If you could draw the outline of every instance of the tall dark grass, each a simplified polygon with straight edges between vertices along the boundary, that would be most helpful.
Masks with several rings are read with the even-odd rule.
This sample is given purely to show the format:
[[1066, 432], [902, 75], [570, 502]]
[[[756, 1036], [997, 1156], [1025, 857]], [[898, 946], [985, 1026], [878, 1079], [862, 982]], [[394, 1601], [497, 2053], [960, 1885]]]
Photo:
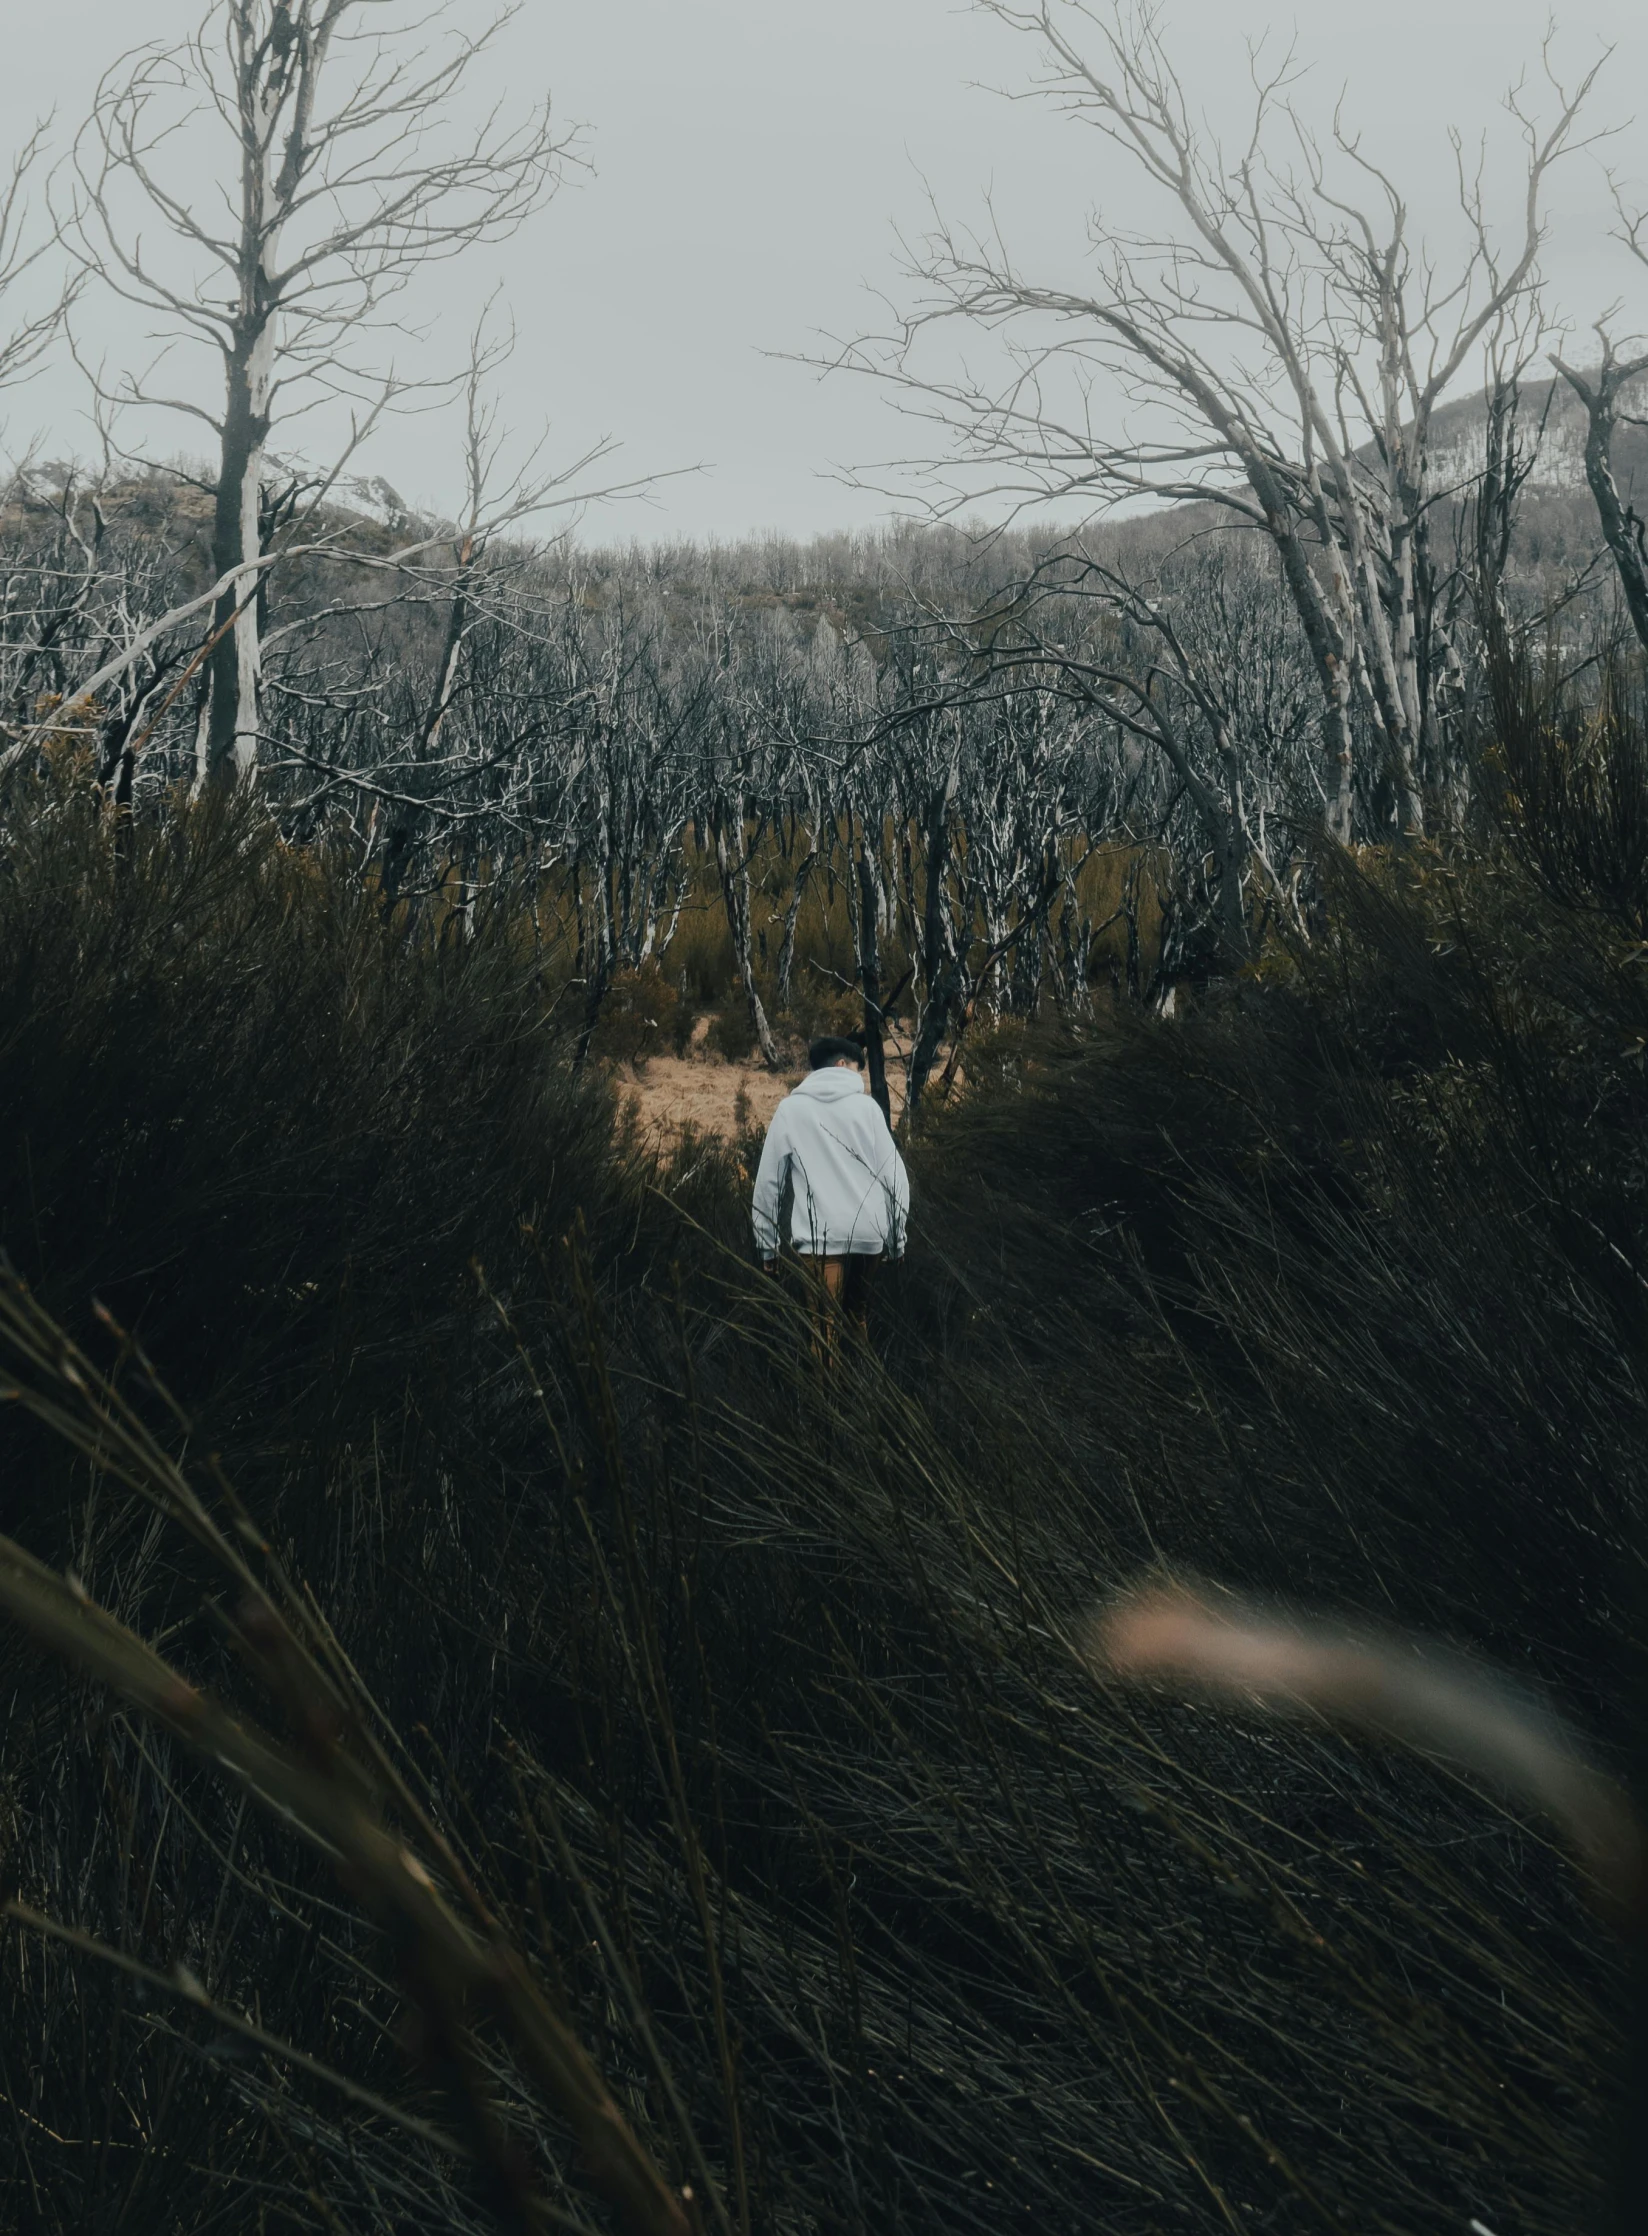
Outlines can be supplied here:
[[[1619, 1989], [1606, 1937], [1540, 1830], [1446, 1774], [1332, 1738], [1094, 1690], [1070, 1643], [1096, 1596], [1155, 1561], [1425, 1625], [1551, 1683], [1604, 1747], [1626, 1746], [1640, 1569], [1643, 1001], [1626, 931], [1543, 881], [1514, 829], [1470, 859], [1337, 866], [1326, 942], [1270, 963], [1175, 1026], [1127, 1016], [1037, 1040], [915, 1142], [915, 1250], [883, 1283], [872, 1346], [818, 1361], [801, 1301], [748, 1267], [736, 1153], [644, 1168], [572, 1065], [546, 983], [503, 908], [467, 942], [406, 944], [315, 857], [287, 854], [243, 815], [115, 840], [77, 808], [11, 817], [0, 875], [0, 1239], [58, 1315], [80, 1329], [95, 1291], [143, 1338], [192, 1421], [184, 1464], [215, 1451], [339, 1635], [440, 1823], [707, 2225], [804, 2230], [1264, 2228], [1578, 2230], [1594, 2218]], [[113, 1702], [33, 1666], [10, 1689], [4, 1753], [5, 1870], [23, 1900], [167, 1977], [181, 1961], [212, 1998], [375, 2092], [380, 2112], [92, 1958], [6, 1929], [3, 2208], [31, 2229], [461, 2229], [485, 2224], [471, 2174], [406, 2120], [436, 2117], [402, 2051], [388, 1952], [288, 1838]], [[3, 1421], [9, 1531], [238, 1698], [206, 1575], [149, 1513], [30, 1423]], [[560, 2211], [593, 2225], [575, 2161], [496, 2046], [492, 2084]]]

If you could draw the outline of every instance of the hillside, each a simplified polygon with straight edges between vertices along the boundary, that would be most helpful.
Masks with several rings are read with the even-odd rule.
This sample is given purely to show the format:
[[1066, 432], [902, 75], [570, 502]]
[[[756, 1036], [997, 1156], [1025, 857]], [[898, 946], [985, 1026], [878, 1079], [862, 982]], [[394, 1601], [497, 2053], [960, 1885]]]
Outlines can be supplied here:
[[[1040, 2225], [1118, 2229], [1486, 2226], [1574, 2236], [1600, 2211], [1624, 1984], [1606, 1932], [1541, 1820], [1437, 1766], [1325, 1731], [1100, 1689], [1071, 1647], [1081, 1617], [1141, 1571], [1183, 1570], [1441, 1634], [1550, 1689], [1608, 1758], [1630, 1746], [1621, 1664], [1639, 1635], [1645, 1178], [1642, 981], [1605, 918], [1553, 899], [1514, 837], [1480, 862], [1346, 865], [1326, 941], [1170, 1025], [1130, 1010], [1027, 1038], [914, 1139], [915, 1246], [879, 1298], [872, 1348], [822, 1366], [802, 1301], [749, 1268], [739, 1165], [699, 1143], [678, 1163], [637, 1154], [501, 911], [463, 941], [396, 936], [359, 888], [212, 810], [114, 845], [85, 803], [14, 825], [0, 876], [0, 1243], [222, 1514], [220, 1464], [309, 1606], [334, 1624], [370, 1732], [417, 1802], [380, 1801], [446, 1886], [460, 1867], [605, 2071], [669, 2178], [759, 2228], [863, 2232]], [[143, 2226], [480, 2230], [487, 2191], [444, 2127], [442, 2067], [425, 2043], [404, 2075], [391, 1952], [318, 1853], [116, 1703], [33, 1661], [11, 1690], [5, 1763], [8, 1874], [26, 1903], [141, 1966], [138, 1978], [14, 1926], [0, 1962], [25, 2143], [6, 2160], [7, 2213], [64, 2236], [96, 2223], [114, 2185]], [[205, 1550], [99, 1462], [96, 1385], [18, 1343], [9, 1305], [8, 1526], [249, 1717], [272, 1714]], [[487, 2088], [573, 2225], [595, 2228], [565, 2131], [485, 2029]], [[89, 1307], [96, 1296], [167, 1376], [181, 1420]]]

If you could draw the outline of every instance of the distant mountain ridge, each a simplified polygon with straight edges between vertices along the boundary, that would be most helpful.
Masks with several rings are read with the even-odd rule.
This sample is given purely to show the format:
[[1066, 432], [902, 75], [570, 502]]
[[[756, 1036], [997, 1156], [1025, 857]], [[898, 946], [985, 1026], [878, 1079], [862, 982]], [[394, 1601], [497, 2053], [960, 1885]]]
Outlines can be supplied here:
[[[1520, 395], [1519, 425], [1525, 442], [1539, 435], [1539, 454], [1527, 485], [1529, 495], [1585, 492], [1584, 452], [1587, 432], [1586, 412], [1568, 381], [1556, 376], [1524, 385]], [[1439, 490], [1468, 482], [1480, 469], [1487, 407], [1481, 396], [1469, 396], [1442, 405], [1433, 419], [1432, 483]], [[1626, 501], [1648, 502], [1648, 425], [1630, 423], [1622, 417], [1613, 445], [1613, 472]], [[1648, 416], [1648, 381], [1637, 385], [1636, 409]]]

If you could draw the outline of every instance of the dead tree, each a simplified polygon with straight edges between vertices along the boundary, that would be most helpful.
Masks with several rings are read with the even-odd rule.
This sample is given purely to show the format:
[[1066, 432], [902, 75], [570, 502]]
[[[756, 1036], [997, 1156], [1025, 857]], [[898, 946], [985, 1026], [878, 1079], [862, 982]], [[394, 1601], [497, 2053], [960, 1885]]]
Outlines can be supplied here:
[[[1554, 83], [1556, 121], [1540, 127], [1511, 99], [1525, 149], [1523, 209], [1511, 251], [1497, 251], [1478, 182], [1461, 173], [1468, 248], [1447, 277], [1413, 241], [1400, 190], [1336, 124], [1329, 159], [1290, 108], [1288, 62], [1260, 82], [1242, 152], [1231, 158], [1197, 125], [1150, 11], [1058, 0], [982, 0], [1003, 21], [1037, 41], [1051, 99], [1115, 146], [1166, 211], [1159, 230], [1134, 233], [1094, 220], [1095, 273], [1075, 285], [1038, 279], [1019, 267], [995, 232], [969, 237], [940, 222], [914, 270], [929, 292], [890, 337], [849, 349], [844, 362], [896, 384], [957, 438], [964, 472], [954, 502], [973, 503], [982, 492], [1099, 506], [1141, 497], [1213, 504], [1271, 539], [1317, 678], [1330, 828], [1349, 839], [1357, 789], [1356, 718], [1359, 707], [1382, 747], [1404, 830], [1423, 828], [1422, 773], [1435, 668], [1425, 551], [1434, 413], [1493, 330], [1534, 313], [1543, 188], [1552, 166], [1570, 146], [1595, 69], [1571, 92]], [[1010, 356], [1005, 380], [931, 370], [923, 350], [935, 330], [952, 321], [1002, 335]], [[1116, 398], [1109, 426], [1093, 402]]]
[[[210, 408], [133, 377], [124, 399], [185, 413], [210, 427], [218, 450], [211, 556], [214, 574], [230, 582], [217, 601], [199, 755], [206, 782], [238, 782], [256, 767], [262, 650], [255, 568], [263, 555], [259, 512], [268, 446], [276, 421], [326, 397], [349, 401], [352, 449], [397, 390], [393, 376], [375, 372], [362, 343], [420, 268], [513, 232], [548, 196], [565, 153], [543, 104], [518, 123], [468, 133], [450, 112], [507, 15], [471, 33], [448, 21], [440, 44], [431, 44], [431, 15], [395, 0], [390, 14], [365, 0], [216, 0], [200, 30], [182, 48], [142, 47], [105, 75], [74, 152], [80, 204], [71, 239], [86, 272], [161, 321], [169, 337], [205, 346], [221, 368], [221, 402]], [[198, 115], [222, 127], [217, 160], [191, 125]]]
[[[1605, 318], [1596, 323], [1601, 358], [1594, 373], [1582, 374], [1553, 353], [1552, 361], [1574, 392], [1586, 414], [1585, 473], [1633, 628], [1640, 644], [1648, 651], [1648, 546], [1643, 519], [1619, 492], [1613, 466], [1613, 442], [1620, 419], [1634, 417], [1622, 409], [1629, 393], [1648, 377], [1648, 349], [1620, 350]], [[1617, 237], [1640, 266], [1648, 270], [1648, 211], [1630, 208], [1615, 185], [1615, 204], [1620, 222]]]
[[1602, 532], [1619, 581], [1626, 608], [1639, 643], [1648, 651], [1648, 545], [1643, 518], [1620, 493], [1613, 468], [1613, 443], [1627, 393], [1648, 374], [1648, 352], [1621, 357], [1609, 333], [1599, 325], [1600, 361], [1595, 371], [1583, 374], [1557, 356], [1554, 363], [1577, 397], [1586, 414], [1584, 468]]

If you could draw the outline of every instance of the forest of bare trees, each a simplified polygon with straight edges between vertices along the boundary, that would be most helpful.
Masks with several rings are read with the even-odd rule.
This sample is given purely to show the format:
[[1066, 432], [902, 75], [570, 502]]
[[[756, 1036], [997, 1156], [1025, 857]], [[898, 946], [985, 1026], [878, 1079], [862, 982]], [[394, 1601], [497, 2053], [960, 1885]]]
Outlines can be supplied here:
[[[1038, 49], [1048, 101], [1122, 148], [1155, 198], [1150, 228], [1097, 238], [1087, 272], [1043, 278], [945, 225], [922, 249], [903, 331], [845, 354], [953, 440], [941, 510], [1033, 501], [1075, 526], [911, 530], [813, 549], [609, 550], [544, 537], [545, 516], [602, 488], [603, 450], [551, 470], [510, 456], [490, 390], [508, 346], [481, 332], [451, 382], [469, 401], [453, 519], [418, 517], [362, 476], [375, 423], [407, 402], [392, 350], [395, 303], [424, 268], [517, 230], [551, 191], [568, 154], [544, 107], [458, 148], [429, 138], [491, 35], [433, 43], [333, 1], [217, 8], [191, 46], [114, 65], [51, 193], [62, 229], [46, 237], [38, 149], [23, 151], [7, 209], [6, 276], [62, 267], [63, 303], [18, 326], [7, 363], [23, 370], [87, 291], [105, 291], [222, 366], [222, 403], [197, 405], [139, 366], [93, 376], [105, 454], [90, 465], [19, 464], [7, 499], [6, 765], [79, 737], [119, 812], [156, 813], [183, 787], [253, 779], [291, 837], [342, 844], [390, 908], [471, 907], [484, 885], [526, 877], [572, 916], [589, 1029], [616, 973], [665, 961], [680, 911], [721, 902], [755, 1041], [773, 1059], [771, 1011], [793, 999], [795, 923], [811, 886], [844, 894], [867, 1030], [898, 986], [915, 1101], [937, 1050], [974, 1009], [1080, 1008], [1119, 956], [1151, 999], [1250, 959], [1273, 921], [1308, 924], [1314, 831], [1351, 845], [1469, 823], [1491, 647], [1531, 646], [1549, 685], [1607, 667], [1625, 631], [1645, 631], [1641, 526], [1612, 457], [1644, 367], [1604, 325], [1595, 364], [1544, 310], [1540, 262], [1546, 182], [1586, 141], [1598, 70], [1512, 97], [1523, 186], [1505, 211], [1461, 168], [1462, 245], [1449, 265], [1416, 238], [1401, 187], [1335, 119], [1325, 141], [1297, 111], [1286, 66], [1256, 83], [1249, 141], [1232, 155], [1193, 120], [1156, 18], [999, 8]], [[211, 429], [209, 463], [141, 466], [114, 438], [141, 410]], [[957, 323], [1006, 338], [1003, 379], [959, 386], [941, 356]], [[347, 409], [347, 437], [328, 459], [305, 455], [303, 417], [321, 398]], [[1572, 447], [1544, 462], [1579, 411], [1594, 524], [1576, 520]], [[1123, 400], [1112, 429], [1060, 412], [1102, 375]], [[205, 97], [219, 136], [182, 141], [177, 119]], [[1622, 248], [1641, 259], [1641, 218], [1621, 202]], [[1086, 876], [1095, 856], [1126, 860], [1130, 878]]]

